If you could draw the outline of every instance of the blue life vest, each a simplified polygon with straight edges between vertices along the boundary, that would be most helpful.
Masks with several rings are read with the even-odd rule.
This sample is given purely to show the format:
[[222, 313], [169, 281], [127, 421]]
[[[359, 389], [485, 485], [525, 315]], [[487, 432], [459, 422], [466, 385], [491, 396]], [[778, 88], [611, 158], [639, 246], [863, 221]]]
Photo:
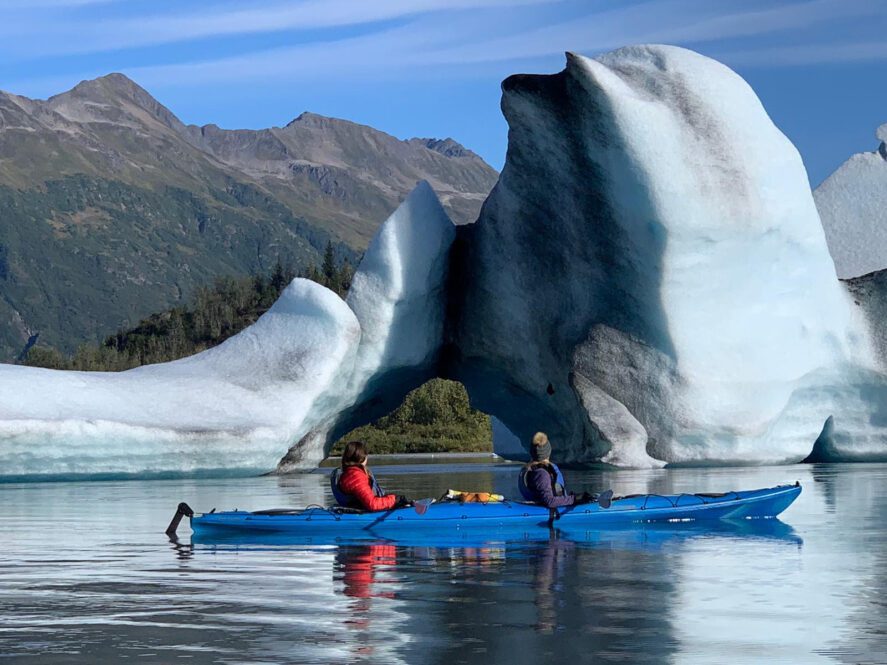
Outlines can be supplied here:
[[[343, 507], [354, 507], [355, 503], [352, 496], [343, 492], [339, 487], [339, 481], [342, 471], [341, 467], [334, 470], [330, 477], [330, 485], [332, 493], [337, 503]], [[380, 497], [386, 495], [380, 486], [371, 472], [367, 471], [373, 492], [376, 497]]]
[[[555, 496], [564, 496], [566, 492], [564, 478], [562, 473], [558, 466], [552, 462], [543, 467], [549, 473], [552, 483], [552, 489]], [[525, 500], [535, 502], [538, 498], [529, 488], [527, 482], [528, 473], [532, 470], [529, 465], [525, 465], [520, 472], [518, 479], [518, 487], [521, 494]]]

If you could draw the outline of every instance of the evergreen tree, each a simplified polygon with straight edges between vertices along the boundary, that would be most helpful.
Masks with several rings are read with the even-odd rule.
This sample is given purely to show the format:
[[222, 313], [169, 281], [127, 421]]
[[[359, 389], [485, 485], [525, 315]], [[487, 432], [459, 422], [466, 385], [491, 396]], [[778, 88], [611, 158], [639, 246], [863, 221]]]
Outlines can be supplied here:
[[354, 269], [346, 258], [338, 272], [337, 280], [338, 286], [337, 293], [344, 298], [350, 288], [354, 274]]
[[278, 256], [278, 259], [272, 274], [270, 282], [270, 286], [279, 294], [291, 280], [287, 280], [283, 266]]
[[336, 265], [332, 243], [328, 241], [325, 251], [321, 269], [322, 277], [322, 284], [328, 288], [338, 293], [340, 291], [339, 276], [339, 271]]

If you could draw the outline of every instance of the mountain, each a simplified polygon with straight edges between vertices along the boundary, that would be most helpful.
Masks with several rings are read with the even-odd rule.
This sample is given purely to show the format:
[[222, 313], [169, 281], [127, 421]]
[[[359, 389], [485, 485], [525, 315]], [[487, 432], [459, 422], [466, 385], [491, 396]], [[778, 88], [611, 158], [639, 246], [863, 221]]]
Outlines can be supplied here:
[[127, 76], [111, 73], [43, 101], [0, 92], [0, 360], [13, 360], [31, 338], [67, 351], [179, 302], [216, 276], [267, 271], [279, 260], [296, 268], [318, 262], [327, 242], [332, 242], [339, 256], [355, 260], [380, 224], [421, 179], [434, 186], [447, 211], [458, 224], [473, 221], [498, 174], [475, 154], [450, 139], [400, 139], [356, 123], [304, 112], [284, 127], [256, 130], [224, 130], [214, 125], [188, 126]]
[[887, 268], [887, 123], [878, 128], [876, 135], [880, 145], [876, 151], [855, 154], [843, 164], [814, 191], [814, 196], [838, 276], [843, 279], [857, 277]]

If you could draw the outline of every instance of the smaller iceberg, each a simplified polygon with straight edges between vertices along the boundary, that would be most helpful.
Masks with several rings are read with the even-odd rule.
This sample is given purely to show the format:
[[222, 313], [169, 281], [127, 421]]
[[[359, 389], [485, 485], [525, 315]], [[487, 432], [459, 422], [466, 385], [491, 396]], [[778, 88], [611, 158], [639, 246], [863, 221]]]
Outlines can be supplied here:
[[820, 185], [813, 193], [838, 276], [843, 279], [856, 277], [887, 268], [887, 123], [878, 128], [876, 135], [880, 144], [878, 150], [853, 155]]
[[360, 339], [360, 327], [354, 314], [336, 294], [310, 280], [296, 279], [286, 288], [276, 303], [253, 325], [218, 346], [191, 357], [172, 362], [145, 366], [119, 373], [62, 371], [0, 364], [0, 474], [7, 476], [40, 475], [186, 473], [223, 469], [252, 472], [272, 469], [290, 441], [312, 419], [328, 398], [329, 388], [348, 381]]
[[0, 364], [0, 477], [98, 475], [197, 474], [203, 472], [255, 473], [271, 471], [292, 446], [280, 469], [314, 468], [338, 436], [395, 408], [408, 392], [434, 376], [444, 326], [446, 259], [455, 229], [430, 186], [422, 182], [382, 226], [356, 273], [347, 303], [327, 288], [305, 279], [295, 279], [259, 321], [215, 348], [178, 361], [146, 366], [119, 373], [62, 371]]

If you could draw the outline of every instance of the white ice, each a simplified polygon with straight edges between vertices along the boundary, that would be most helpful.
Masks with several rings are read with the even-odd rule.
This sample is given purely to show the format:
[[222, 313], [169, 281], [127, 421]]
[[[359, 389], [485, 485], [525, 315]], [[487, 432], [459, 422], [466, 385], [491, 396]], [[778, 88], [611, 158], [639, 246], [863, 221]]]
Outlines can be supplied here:
[[294, 447], [277, 469], [284, 471], [313, 468], [336, 439], [354, 428], [387, 414], [401, 403], [408, 392], [436, 375], [438, 354], [442, 346], [446, 303], [445, 285], [449, 250], [455, 236], [455, 228], [429, 184], [422, 181], [382, 225], [371, 242], [354, 276], [346, 301], [358, 320], [361, 335], [353, 369], [347, 381], [337, 386], [335, 394], [301, 437], [293, 441]]
[[887, 268], [887, 123], [877, 130], [877, 138], [881, 143], [878, 151], [855, 154], [815, 189], [814, 195], [838, 276], [842, 278], [855, 277]]
[[276, 302], [254, 325], [214, 348], [179, 361], [145, 366], [119, 373], [62, 371], [0, 364], [0, 475], [99, 473], [151, 473], [224, 469], [263, 472], [272, 469], [294, 436], [315, 417], [315, 405], [327, 399], [329, 389], [349, 379], [361, 333], [354, 313], [334, 293], [311, 281], [296, 278]]
[[445, 283], [449, 250], [455, 236], [455, 227], [428, 183], [422, 181], [380, 228], [367, 250], [354, 277], [346, 301], [357, 317], [362, 333], [356, 368], [351, 384], [357, 394], [374, 378], [382, 372], [419, 368], [434, 362], [443, 338], [445, 307]]
[[659, 279], [661, 304], [667, 321], [663, 332], [673, 349], [678, 379], [669, 416], [677, 426], [650, 447], [653, 455], [669, 462], [791, 462], [805, 458], [828, 416], [834, 416], [838, 438], [853, 448], [863, 438], [887, 454], [887, 423], [876, 414], [884, 409], [885, 376], [869, 370], [877, 367], [867, 331], [836, 278], [802, 161], [796, 149], [771, 121], [752, 89], [737, 75], [719, 63], [681, 48], [655, 47], [619, 50], [595, 60], [577, 59], [590, 84], [602, 88], [613, 110], [613, 131], [620, 146], [605, 155], [615, 176], [611, 196], [629, 233], [640, 234], [644, 224], [653, 219], [665, 236]]
[[[486, 407], [524, 440], [536, 426], [557, 429], [562, 456], [575, 461], [602, 460], [622, 465], [787, 463], [805, 459], [830, 415], [835, 425], [834, 451], [860, 437], [887, 454], [887, 423], [880, 417], [885, 376], [878, 373], [869, 331], [837, 279], [800, 155], [772, 122], [749, 84], [724, 65], [688, 50], [665, 46], [627, 47], [593, 59], [571, 54], [565, 71], [557, 76], [515, 77], [504, 84], [503, 108], [509, 121], [509, 152], [502, 175], [474, 230], [467, 310], [460, 324], [460, 347], [466, 357], [484, 359], [464, 374], [485, 377]], [[577, 416], [577, 398], [587, 413], [585, 424]], [[509, 410], [511, 394], [521, 395], [523, 402]], [[846, 389], [850, 375], [857, 390]]]

